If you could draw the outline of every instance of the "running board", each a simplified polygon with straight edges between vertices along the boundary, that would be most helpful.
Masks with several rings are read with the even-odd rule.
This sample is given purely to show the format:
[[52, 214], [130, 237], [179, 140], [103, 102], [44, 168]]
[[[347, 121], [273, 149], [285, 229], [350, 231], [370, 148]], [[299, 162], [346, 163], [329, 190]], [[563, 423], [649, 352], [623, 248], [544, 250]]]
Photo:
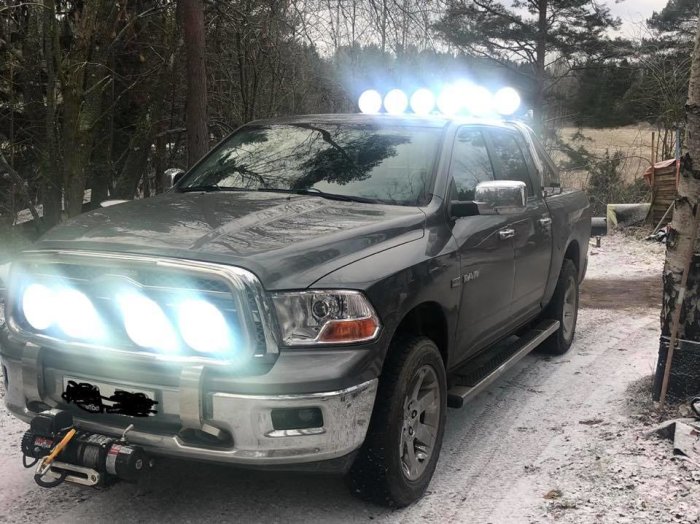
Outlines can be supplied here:
[[560, 321], [548, 320], [540, 323], [520, 337], [509, 344], [500, 344], [489, 350], [485, 354], [470, 362], [453, 374], [455, 383], [448, 391], [447, 402], [448, 407], [461, 408], [467, 402], [484, 390], [511, 367], [537, 347], [559, 329]]

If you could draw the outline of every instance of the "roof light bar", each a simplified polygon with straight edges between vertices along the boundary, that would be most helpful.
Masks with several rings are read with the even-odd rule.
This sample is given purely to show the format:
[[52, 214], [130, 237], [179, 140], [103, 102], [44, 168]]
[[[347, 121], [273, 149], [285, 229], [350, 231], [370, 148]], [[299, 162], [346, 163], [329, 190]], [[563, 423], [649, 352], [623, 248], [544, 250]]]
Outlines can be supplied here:
[[409, 108], [414, 114], [423, 116], [431, 114], [436, 111], [440, 114], [448, 116], [466, 115], [481, 116], [489, 116], [494, 115], [511, 116], [517, 112], [521, 105], [521, 98], [517, 91], [511, 87], [503, 87], [493, 93], [485, 87], [464, 80], [444, 86], [437, 96], [430, 90], [426, 88], [420, 88], [413, 92], [410, 97], [403, 91], [399, 89], [392, 89], [383, 96], [377, 90], [371, 89], [363, 92], [358, 101], [358, 105], [361, 112], [367, 114], [378, 114], [383, 109], [387, 114], [398, 115], [405, 113]]

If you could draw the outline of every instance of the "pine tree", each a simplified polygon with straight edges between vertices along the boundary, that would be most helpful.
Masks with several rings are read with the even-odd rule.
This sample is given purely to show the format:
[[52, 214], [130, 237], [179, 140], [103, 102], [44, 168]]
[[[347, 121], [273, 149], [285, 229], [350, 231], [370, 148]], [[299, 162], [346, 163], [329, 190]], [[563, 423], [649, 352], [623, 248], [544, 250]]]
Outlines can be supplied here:
[[[607, 8], [592, 0], [513, 0], [507, 3], [496, 0], [451, 0], [446, 13], [436, 27], [446, 41], [467, 53], [488, 58], [512, 70], [514, 61], [518, 66], [516, 70], [530, 80], [532, 87], [532, 102], [537, 118], [541, 121], [548, 91], [557, 80], [567, 75], [571, 68], [582, 59], [601, 58], [611, 53], [611, 47], [606, 31], [619, 25], [619, 21], [613, 18]], [[555, 77], [549, 78], [548, 71], [555, 69], [559, 71]]]

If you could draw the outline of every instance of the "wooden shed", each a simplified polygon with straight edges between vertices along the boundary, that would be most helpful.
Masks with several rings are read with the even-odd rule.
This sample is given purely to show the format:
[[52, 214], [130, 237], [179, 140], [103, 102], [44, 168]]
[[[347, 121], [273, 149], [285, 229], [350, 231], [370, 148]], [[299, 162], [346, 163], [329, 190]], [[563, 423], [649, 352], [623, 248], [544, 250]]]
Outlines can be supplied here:
[[668, 159], [654, 164], [645, 171], [644, 176], [652, 189], [652, 202], [649, 217], [650, 222], [656, 226], [664, 218], [664, 225], [670, 221], [672, 217], [672, 213], [665, 214], [677, 196], [678, 180], [679, 172], [678, 168], [679, 164], [675, 159]]

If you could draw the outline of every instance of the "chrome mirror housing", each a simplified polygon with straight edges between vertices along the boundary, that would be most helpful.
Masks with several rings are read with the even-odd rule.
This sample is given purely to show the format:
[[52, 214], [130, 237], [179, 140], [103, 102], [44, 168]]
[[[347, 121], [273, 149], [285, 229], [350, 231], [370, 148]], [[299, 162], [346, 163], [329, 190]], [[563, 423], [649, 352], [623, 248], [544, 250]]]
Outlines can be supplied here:
[[165, 170], [162, 176], [162, 185], [163, 191], [169, 190], [181, 179], [185, 172], [183, 169], [177, 168], [170, 168]]
[[479, 183], [476, 187], [475, 192], [475, 202], [478, 207], [480, 215], [499, 214], [499, 215], [520, 213], [527, 207], [527, 187], [525, 183], [521, 181], [503, 180], [505, 181], [491, 181]]

